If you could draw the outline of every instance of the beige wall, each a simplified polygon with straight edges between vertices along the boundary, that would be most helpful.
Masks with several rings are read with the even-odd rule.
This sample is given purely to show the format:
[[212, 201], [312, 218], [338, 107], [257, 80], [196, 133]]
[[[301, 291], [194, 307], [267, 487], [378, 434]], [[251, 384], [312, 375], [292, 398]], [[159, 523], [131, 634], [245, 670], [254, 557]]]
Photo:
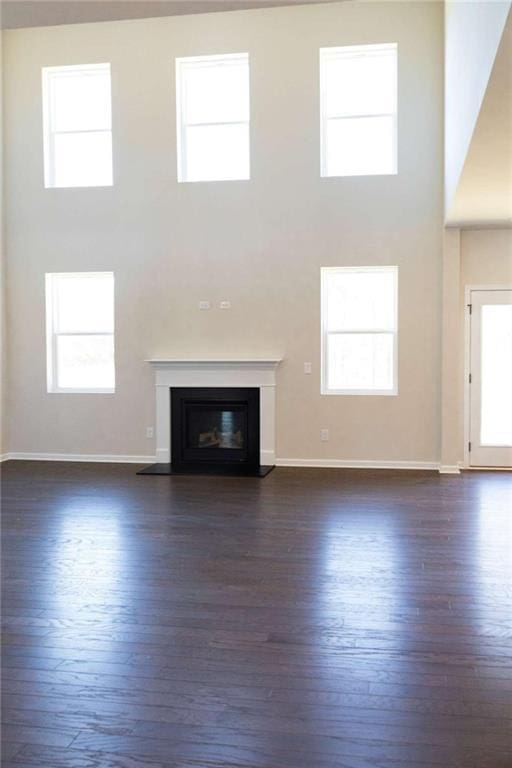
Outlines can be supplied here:
[[462, 352], [460, 333], [460, 310], [459, 301], [460, 279], [460, 230], [456, 228], [445, 228], [443, 242], [442, 338], [442, 391], [440, 419], [441, 423], [441, 438], [440, 469], [441, 473], [458, 473], [460, 438], [460, 405], [459, 401], [460, 379], [460, 363]]
[[512, 285], [512, 229], [484, 229], [480, 230], [461, 230], [461, 298], [464, 299], [464, 287], [471, 285]]
[[[10, 452], [26, 452], [142, 455], [154, 453], [154, 443], [145, 438], [145, 426], [154, 424], [154, 384], [146, 357], [172, 355], [284, 355], [277, 387], [278, 456], [282, 458], [411, 461], [437, 461], [440, 442], [440, 326], [442, 223], [443, 12], [441, 3], [343, 3], [339, 4], [15, 31], [6, 33], [7, 246], [9, 263], [10, 351]], [[319, 178], [318, 50], [321, 46], [398, 41], [399, 59], [399, 175], [387, 177]], [[320, 397], [319, 280], [321, 265], [399, 264], [399, 397]], [[176, 183], [173, 60], [175, 56], [249, 51], [251, 72], [251, 181], [186, 185]], [[47, 190], [43, 188], [40, 74], [41, 66], [109, 61], [112, 66], [115, 185], [113, 189]], [[44, 272], [112, 269], [116, 276], [116, 395], [47, 395], [45, 384]], [[232, 311], [199, 312], [197, 305], [201, 299], [232, 301]], [[320, 428], [330, 428], [330, 442], [320, 443]], [[303, 375], [303, 361], [313, 362], [313, 376]]]

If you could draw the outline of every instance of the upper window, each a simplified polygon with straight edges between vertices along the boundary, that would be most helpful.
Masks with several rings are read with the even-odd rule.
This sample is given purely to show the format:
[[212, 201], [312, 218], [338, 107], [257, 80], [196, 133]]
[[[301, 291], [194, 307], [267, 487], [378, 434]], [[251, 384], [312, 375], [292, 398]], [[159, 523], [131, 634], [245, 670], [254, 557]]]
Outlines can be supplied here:
[[374, 394], [390, 395], [397, 394], [397, 314], [398, 268], [394, 266], [380, 267], [322, 268], [322, 394]]
[[113, 392], [115, 385], [114, 356], [114, 277], [112, 272], [88, 273], [70, 273], [46, 274], [47, 354], [48, 392]]
[[76, 187], [109, 186], [113, 184], [111, 113], [111, 87], [110, 64], [85, 65], [42, 68], [43, 90], [44, 162], [45, 187]]
[[226, 180], [241, 180], [250, 178], [249, 95], [249, 54], [231, 54], [229, 55], [180, 58], [176, 60], [178, 169], [178, 181], [183, 182]]
[[321, 139], [321, 176], [349, 176], [397, 174], [397, 44], [326, 48], [320, 49]]

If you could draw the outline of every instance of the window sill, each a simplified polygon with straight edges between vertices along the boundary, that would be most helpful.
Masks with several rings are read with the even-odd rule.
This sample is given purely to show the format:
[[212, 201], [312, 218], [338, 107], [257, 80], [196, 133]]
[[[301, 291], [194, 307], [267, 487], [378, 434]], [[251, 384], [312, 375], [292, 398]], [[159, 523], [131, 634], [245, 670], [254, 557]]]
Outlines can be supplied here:
[[243, 182], [247, 182], [252, 180], [248, 175], [247, 177], [232, 178], [224, 179], [192, 179], [180, 178], [177, 180], [179, 184], [216, 184], [220, 183]]
[[390, 390], [333, 390], [321, 389], [321, 395], [332, 396], [344, 396], [398, 396], [398, 389]]
[[392, 170], [394, 171], [382, 172], [369, 172], [363, 173], [341, 174], [330, 174], [326, 172], [321, 172], [321, 179], [337, 179], [360, 178], [374, 178], [381, 177], [398, 176], [398, 170]]
[[114, 187], [114, 183], [112, 181], [111, 183], [99, 184], [75, 185], [61, 185], [45, 184], [44, 188], [47, 190], [73, 190], [71, 189], [79, 190], [90, 189], [88, 190], [101, 189], [108, 189]]
[[115, 388], [97, 388], [91, 389], [69, 388], [63, 389], [48, 389], [46, 394], [115, 394]]

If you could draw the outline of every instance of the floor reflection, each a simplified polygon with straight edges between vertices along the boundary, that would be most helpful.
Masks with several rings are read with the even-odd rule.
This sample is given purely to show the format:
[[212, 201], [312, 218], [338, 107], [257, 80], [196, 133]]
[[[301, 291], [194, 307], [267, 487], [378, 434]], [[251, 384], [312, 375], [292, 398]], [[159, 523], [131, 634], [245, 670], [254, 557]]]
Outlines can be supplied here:
[[125, 540], [120, 520], [124, 508], [109, 499], [95, 499], [69, 503], [59, 508], [56, 518], [46, 585], [46, 596], [51, 607], [50, 615], [55, 617], [55, 621], [50, 620], [51, 628], [47, 639], [59, 649], [66, 647], [72, 650], [71, 655], [78, 660], [83, 655], [94, 661], [101, 662], [120, 659], [121, 654], [117, 653], [112, 629], [116, 619], [119, 603], [119, 594], [132, 566], [128, 544]]

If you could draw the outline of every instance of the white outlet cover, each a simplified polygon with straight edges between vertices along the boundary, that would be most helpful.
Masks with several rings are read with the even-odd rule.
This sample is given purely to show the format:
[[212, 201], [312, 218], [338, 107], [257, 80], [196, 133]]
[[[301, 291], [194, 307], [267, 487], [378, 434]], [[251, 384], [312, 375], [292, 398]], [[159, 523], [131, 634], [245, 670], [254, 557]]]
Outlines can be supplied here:
[[329, 430], [327, 429], [322, 429], [320, 435], [321, 442], [322, 441], [328, 441], [329, 439]]
[[199, 309], [202, 310], [208, 310], [211, 308], [211, 304], [210, 301], [200, 301], [199, 304]]
[[150, 439], [154, 437], [154, 427], [147, 427], [146, 430], [146, 435], [147, 439]]
[[220, 302], [219, 307], [220, 309], [224, 309], [224, 310], [232, 308], [231, 307], [231, 302], [227, 300], [224, 300]]
[[304, 374], [311, 374], [312, 372], [312, 363], [310, 362], [304, 362]]

